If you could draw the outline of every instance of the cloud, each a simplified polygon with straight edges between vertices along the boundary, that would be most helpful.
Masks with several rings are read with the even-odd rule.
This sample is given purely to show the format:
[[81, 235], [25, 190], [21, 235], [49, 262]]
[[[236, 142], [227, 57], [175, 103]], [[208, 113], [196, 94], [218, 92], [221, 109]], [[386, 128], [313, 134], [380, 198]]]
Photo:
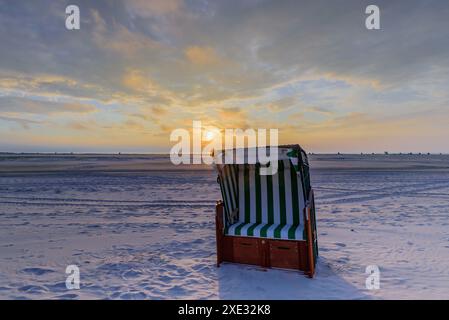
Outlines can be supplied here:
[[33, 100], [28, 98], [16, 97], [0, 97], [0, 112], [6, 113], [5, 112], [17, 114], [19, 113], [34, 114], [39, 114], [48, 115], [62, 113], [90, 113], [96, 111], [96, 107], [92, 105], [74, 102], [59, 102], [49, 101]]
[[[2, 117], [37, 120], [57, 114], [59, 122], [40, 124], [57, 136], [68, 132], [66, 142], [70, 142], [70, 129], [88, 127], [76, 143], [81, 143], [89, 136], [89, 130], [103, 136], [97, 142], [108, 143], [113, 130], [122, 130], [116, 139], [135, 141], [133, 136], [141, 125], [161, 139], [169, 127], [188, 125], [192, 119], [203, 119], [212, 125], [238, 127], [276, 127], [317, 142], [315, 146], [333, 146], [355, 140], [349, 135], [378, 137], [385, 118], [395, 117], [395, 126], [387, 128], [392, 140], [409, 131], [409, 122], [405, 121], [411, 111], [428, 112], [438, 107], [443, 108], [434, 121], [447, 118], [449, 67], [449, 4], [443, 1], [430, 0], [418, 6], [402, 0], [377, 2], [381, 9], [381, 31], [368, 31], [364, 26], [364, 8], [370, 3], [366, 0], [306, 1], [218, 1], [214, 2], [169, 0], [153, 1], [81, 1], [82, 23], [80, 32], [68, 32], [64, 27], [64, 3], [41, 0], [26, 4], [18, 1], [4, 7], [0, 15], [0, 111]], [[75, 115], [78, 126], [65, 127]], [[29, 124], [30, 134], [39, 134], [33, 125]], [[446, 136], [449, 132], [441, 126], [439, 132]], [[154, 142], [146, 137], [145, 146]]]
[[266, 107], [271, 111], [273, 112], [277, 112], [284, 111], [294, 106], [297, 102], [297, 98], [292, 96], [288, 96], [286, 97], [269, 102]]
[[4, 96], [38, 96], [44, 99], [51, 99], [57, 97], [70, 97], [74, 99], [87, 99], [98, 100], [106, 102], [111, 99], [113, 92], [113, 88], [106, 89], [97, 84], [80, 81], [71, 77], [54, 74], [39, 73], [35, 74], [29, 74], [13, 72], [2, 72], [0, 69], [0, 93]]
[[328, 116], [333, 114], [334, 112], [328, 109], [329, 108], [315, 106], [311, 106], [306, 109], [306, 111], [320, 114]]
[[126, 4], [129, 10], [135, 15], [146, 17], [160, 16], [169, 14], [174, 13], [183, 8], [183, 0], [127, 0]]
[[160, 106], [153, 106], [151, 109], [152, 114], [157, 115], [155, 116], [160, 116], [165, 115], [169, 112], [166, 109]]
[[94, 112], [97, 110], [95, 106], [90, 104], [86, 104], [73, 102], [74, 103], [63, 103], [61, 108], [58, 108], [57, 112], [62, 112], [81, 113], [87, 113]]
[[93, 128], [94, 127], [90, 125], [85, 123], [77, 122], [70, 122], [68, 126], [68, 127], [72, 129], [81, 131], [92, 130]]
[[217, 53], [214, 48], [210, 47], [191, 46], [185, 49], [185, 55], [188, 60], [192, 63], [198, 65], [212, 65], [217, 64], [221, 61]]
[[94, 25], [94, 29], [92, 33], [92, 39], [99, 48], [103, 50], [108, 50], [131, 57], [138, 52], [147, 52], [160, 50], [161, 44], [151, 38], [139, 32], [133, 31], [135, 32], [130, 31], [126, 26], [115, 22], [111, 24], [106, 23], [97, 10], [90, 10]]
[[34, 124], [39, 124], [40, 122], [27, 119], [13, 117], [9, 117], [3, 116], [0, 115], [0, 120], [3, 121], [11, 122], [16, 123], [22, 126], [22, 128], [27, 129], [29, 129], [29, 125]]
[[150, 78], [145, 76], [141, 71], [133, 69], [127, 70], [123, 76], [122, 81], [123, 85], [127, 88], [133, 91], [137, 91], [151, 93], [156, 90], [156, 86], [154, 82]]
[[238, 107], [229, 107], [225, 108], [221, 108], [219, 111], [219, 114], [220, 118], [229, 119], [234, 119], [238, 117], [241, 117], [244, 112], [245, 111]]

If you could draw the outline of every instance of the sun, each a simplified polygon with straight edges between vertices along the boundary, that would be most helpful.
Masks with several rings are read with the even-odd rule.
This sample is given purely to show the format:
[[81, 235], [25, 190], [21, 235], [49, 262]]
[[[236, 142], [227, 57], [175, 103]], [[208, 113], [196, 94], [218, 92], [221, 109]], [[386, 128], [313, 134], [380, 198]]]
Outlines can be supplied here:
[[214, 138], [216, 134], [215, 132], [210, 130], [206, 130], [204, 134], [204, 136], [203, 136], [205, 141], [212, 141]]

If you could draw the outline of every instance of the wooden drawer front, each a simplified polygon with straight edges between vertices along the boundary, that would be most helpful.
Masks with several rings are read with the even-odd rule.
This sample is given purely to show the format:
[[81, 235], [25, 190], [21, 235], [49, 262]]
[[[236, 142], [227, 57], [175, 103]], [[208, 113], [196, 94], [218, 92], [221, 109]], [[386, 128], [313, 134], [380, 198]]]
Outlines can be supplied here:
[[285, 268], [296, 269], [300, 269], [300, 257], [298, 245], [298, 241], [279, 241], [271, 240], [269, 244], [270, 250], [270, 259], [271, 267]]
[[252, 264], [257, 265], [261, 264], [261, 260], [259, 244], [259, 240], [251, 238], [233, 238], [234, 253], [234, 261], [245, 264]]

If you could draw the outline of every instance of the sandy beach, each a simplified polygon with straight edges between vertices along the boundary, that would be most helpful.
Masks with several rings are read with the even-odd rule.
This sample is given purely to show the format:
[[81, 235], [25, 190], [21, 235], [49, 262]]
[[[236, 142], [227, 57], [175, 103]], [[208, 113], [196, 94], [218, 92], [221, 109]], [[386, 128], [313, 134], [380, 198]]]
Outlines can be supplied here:
[[[215, 245], [214, 202], [221, 197], [215, 173], [210, 166], [173, 166], [165, 155], [51, 155], [1, 154], [0, 159], [0, 294], [1, 299], [85, 298], [90, 299], [318, 299], [440, 299], [449, 297], [449, 225], [447, 208], [449, 204], [449, 155], [310, 155], [312, 182], [316, 195], [320, 255], [315, 278], [311, 280], [294, 271], [267, 269], [253, 266], [224, 264], [219, 268], [215, 268]], [[80, 269], [81, 286], [80, 290], [68, 290], [65, 285], [65, 267], [75, 263]], [[381, 270], [380, 290], [367, 290], [365, 286], [365, 267], [376, 264]]]

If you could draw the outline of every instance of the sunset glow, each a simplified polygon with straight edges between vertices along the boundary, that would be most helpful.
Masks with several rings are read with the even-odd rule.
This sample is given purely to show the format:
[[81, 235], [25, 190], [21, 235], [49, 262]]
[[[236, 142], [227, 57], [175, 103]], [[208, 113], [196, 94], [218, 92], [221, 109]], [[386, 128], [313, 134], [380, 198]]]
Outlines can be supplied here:
[[[81, 30], [67, 30], [64, 25], [66, 2], [40, 1], [2, 3], [0, 19], [0, 151], [27, 152], [168, 152], [170, 148], [169, 134], [175, 128], [190, 128], [192, 120], [197, 120], [219, 128], [278, 128], [280, 143], [299, 143], [312, 152], [449, 152], [449, 104], [449, 47], [448, 6], [442, 1], [430, 1], [404, 11], [404, 1], [377, 1], [382, 8], [382, 30], [368, 31], [364, 24], [366, 1], [287, 1], [278, 7], [276, 1], [233, 1], [133, 0], [121, 2], [101, 1], [80, 1]], [[205, 139], [213, 140], [213, 132], [208, 132]], [[326, 21], [313, 17], [319, 13]]]

